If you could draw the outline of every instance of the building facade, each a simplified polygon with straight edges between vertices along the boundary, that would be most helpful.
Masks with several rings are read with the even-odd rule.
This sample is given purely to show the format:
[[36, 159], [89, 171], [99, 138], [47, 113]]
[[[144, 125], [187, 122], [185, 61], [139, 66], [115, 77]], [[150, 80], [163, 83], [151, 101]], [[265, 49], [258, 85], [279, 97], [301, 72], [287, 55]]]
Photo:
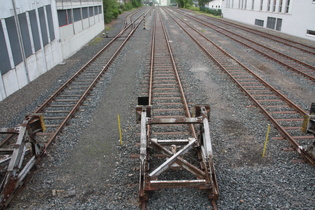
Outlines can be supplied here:
[[252, 25], [255, 25], [289, 34], [295, 36], [315, 41], [315, 0], [223, 0], [222, 9], [223, 17], [229, 19]]
[[210, 1], [207, 5], [206, 3], [206, 7], [208, 7], [210, 9], [216, 9], [214, 10], [222, 9], [222, 1], [224, 0], [214, 0]]
[[73, 54], [104, 29], [104, 25], [102, 5], [102, 0], [83, 1], [79, 0], [9, 0], [4, 4], [0, 4], [0, 97], [0, 101], [26, 85], [64, 60]]

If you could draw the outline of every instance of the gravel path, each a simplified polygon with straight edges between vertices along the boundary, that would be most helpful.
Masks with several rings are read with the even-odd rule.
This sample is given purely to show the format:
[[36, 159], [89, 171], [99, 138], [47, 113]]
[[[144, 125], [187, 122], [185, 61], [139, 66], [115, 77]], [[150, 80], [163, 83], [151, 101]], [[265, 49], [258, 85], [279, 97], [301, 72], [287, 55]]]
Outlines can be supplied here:
[[[144, 74], [148, 71], [147, 64], [149, 54], [152, 16], [147, 16], [146, 21], [146, 30], [139, 29], [134, 35], [131, 43], [127, 44], [119, 58], [115, 61], [80, 112], [56, 140], [53, 146], [49, 148], [47, 156], [39, 165], [27, 184], [10, 205], [8, 209], [138, 209], [138, 179], [139, 167], [138, 160], [129, 158], [131, 154], [138, 154], [139, 126], [135, 124], [135, 107], [138, 96], [143, 95], [141, 83], [144, 79]], [[268, 121], [230, 79], [227, 75], [222, 72], [169, 18], [167, 26], [174, 51], [184, 83], [184, 87], [190, 104], [211, 104], [211, 119], [210, 126], [220, 193], [218, 209], [314, 209], [315, 197], [315, 169], [308, 164], [292, 163], [291, 159], [299, 159], [297, 152], [286, 152], [281, 149], [290, 145], [285, 141], [278, 141], [270, 139], [266, 157], [262, 159], [261, 155]], [[4, 115], [3, 125], [10, 126], [20, 122], [25, 113], [32, 111], [62, 83], [109, 40], [101, 38], [97, 44], [89, 44], [63, 64], [58, 66], [0, 103], [0, 114]], [[205, 192], [194, 189], [166, 189], [151, 193], [147, 209], [212, 209]], [[123, 145], [119, 146], [119, 135], [117, 129], [117, 114], [120, 114], [123, 132]], [[123, 16], [120, 16], [116, 24], [109, 33], [114, 33], [120, 29], [120, 24]], [[291, 96], [305, 106], [308, 101], [294, 94]], [[275, 82], [290, 94], [292, 89]], [[271, 129], [270, 137], [279, 136], [276, 130]], [[233, 49], [240, 48], [237, 44], [229, 43], [229, 48]], [[312, 92], [314, 87], [305, 86], [300, 87]]]

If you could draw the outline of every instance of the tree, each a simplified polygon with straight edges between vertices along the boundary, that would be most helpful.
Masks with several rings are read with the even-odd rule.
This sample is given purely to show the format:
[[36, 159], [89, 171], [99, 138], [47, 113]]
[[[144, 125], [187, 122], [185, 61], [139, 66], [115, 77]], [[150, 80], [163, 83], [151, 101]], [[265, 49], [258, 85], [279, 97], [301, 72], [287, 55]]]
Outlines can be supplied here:
[[189, 7], [193, 4], [192, 0], [176, 0], [176, 1], [178, 5], [178, 7], [183, 8], [188, 8]]
[[109, 23], [112, 19], [117, 18], [119, 14], [119, 4], [115, 1], [117, 0], [103, 0], [104, 17], [105, 23]]
[[199, 8], [204, 7], [205, 7], [206, 4], [212, 1], [213, 0], [198, 0]]

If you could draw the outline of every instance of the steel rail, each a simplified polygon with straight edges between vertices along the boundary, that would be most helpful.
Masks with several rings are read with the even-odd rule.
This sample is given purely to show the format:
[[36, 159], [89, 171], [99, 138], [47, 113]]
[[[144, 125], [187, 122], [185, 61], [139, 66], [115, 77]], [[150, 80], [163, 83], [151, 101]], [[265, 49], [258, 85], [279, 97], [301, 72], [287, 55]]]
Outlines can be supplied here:
[[[220, 68], [226, 72], [241, 88], [263, 112], [271, 121], [284, 138], [288, 140], [296, 151], [308, 162], [315, 167], [315, 160], [303, 150], [301, 150], [300, 146], [296, 140], [278, 123], [274, 117], [270, 115], [268, 111], [252, 96], [232, 74], [225, 68], [223, 64], [219, 61], [206, 49], [202, 45], [189, 31], [176, 20], [175, 20], [174, 16], [168, 13], [173, 20], [188, 34], [205, 53], [220, 66]], [[292, 107], [302, 115], [306, 115], [306, 112], [296, 105], [286, 97], [278, 91], [249, 69], [238, 61], [238, 60], [224, 50], [206, 37], [198, 31], [184, 21], [180, 20], [186, 25], [205, 39], [218, 49], [221, 52], [227, 56], [232, 59], [245, 69], [248, 73], [252, 74], [255, 78], [271, 90], [291, 107]]]
[[[141, 16], [140, 16], [133, 21], [126, 27], [122, 30], [112, 39], [111, 39], [109, 43], [108, 43], [98, 52], [85, 64], [71, 77], [60, 87], [40, 106], [32, 113], [40, 113], [44, 112], [44, 109], [48, 107], [51, 102], [53, 102], [56, 97], [60, 95], [61, 92], [68, 88], [69, 84], [71, 84], [79, 75], [83, 73], [88, 66], [94, 61], [110, 46], [118, 39], [120, 38], [121, 34], [125, 31], [137, 21]], [[14, 136], [12, 135], [8, 135], [5, 139], [0, 142], [0, 147], [2, 147]]]
[[[185, 95], [181, 80], [179, 75], [177, 67], [175, 61], [174, 57], [169, 41], [167, 41], [167, 45], [170, 56], [172, 63], [174, 72], [176, 76], [177, 84], [179, 85], [179, 89], [181, 93], [181, 97], [183, 101], [184, 109], [185, 109], [186, 117], [191, 118], [191, 115], [189, 110], [187, 101]], [[163, 22], [161, 18], [161, 16], [159, 16], [161, 20], [162, 24], [163, 32], [164, 32], [165, 40], [169, 40], [166, 29], [165, 28], [165, 24], [163, 24]], [[194, 126], [192, 125], [190, 125], [190, 127], [192, 134], [194, 138], [197, 138], [196, 132]], [[160, 13], [160, 10], [159, 11]]]
[[[245, 26], [244, 26], [221, 19], [208, 16], [202, 14], [200, 15], [206, 18], [206, 19], [210, 19], [215, 22], [219, 22], [225, 25], [230, 25], [230, 26], [238, 28], [247, 32], [255, 34], [255, 35], [263, 37], [288, 46], [291, 47], [295, 48], [304, 52], [309, 53], [315, 55], [315, 47], [309, 46], [309, 45], [298, 42], [292, 40], [277, 36], [278, 35], [272, 35], [260, 30], [252, 29]], [[187, 11], [183, 9], [179, 9], [177, 10], [185, 11]]]
[[[209, 197], [212, 201], [213, 208], [217, 210], [216, 201], [218, 194], [218, 188], [212, 158], [212, 151], [209, 127], [207, 117], [199, 118], [192, 118], [189, 110], [187, 101], [177, 66], [172, 48], [169, 41], [168, 31], [162, 18], [160, 8], [156, 10], [154, 23], [152, 29], [149, 84], [149, 96], [148, 107], [138, 107], [137, 111], [140, 116], [141, 113], [141, 134], [140, 157], [140, 179], [139, 192], [140, 204], [142, 209], [146, 209], [147, 191], [160, 189], [167, 187], [197, 187], [209, 190]], [[182, 168], [190, 172], [197, 180], [181, 180], [179, 175], [176, 180], [157, 180], [159, 175], [169, 169], [173, 163], [181, 165]], [[163, 164], [156, 168], [151, 166], [153, 171], [149, 172], [148, 160], [154, 157], [153, 151], [147, 151], [148, 146], [152, 147], [165, 154], [169, 157]], [[180, 127], [184, 130], [189, 129], [190, 133], [184, 134], [189, 139], [179, 140], [169, 140], [170, 136], [175, 135], [182, 135], [175, 132], [169, 132], [168, 127], [174, 125], [190, 127]], [[198, 160], [197, 167], [184, 159], [183, 154], [194, 147], [198, 147], [199, 154], [202, 160]], [[176, 102], [176, 106], [181, 106], [181, 108], [176, 109], [168, 107], [155, 109], [152, 105], [160, 105], [156, 100], [174, 100], [181, 100]], [[153, 93], [153, 87], [159, 89], [160, 86], [173, 86], [170, 92], [163, 92], [164, 96], [160, 97], [161, 93]], [[195, 123], [206, 125], [200, 134], [204, 137], [203, 143], [197, 135], [194, 125]], [[164, 111], [174, 111], [172, 110], [184, 112], [186, 117], [182, 117], [165, 115]], [[167, 140], [162, 140], [150, 137], [152, 132], [154, 136], [167, 135]], [[154, 124], [159, 128], [159, 132], [154, 133]], [[151, 111], [155, 113], [161, 112], [162, 115], [151, 115]], [[158, 127], [164, 124], [170, 126]], [[172, 152], [168, 149], [173, 146]], [[148, 108], [150, 114], [147, 118]], [[177, 146], [179, 151], [175, 152]], [[165, 127], [167, 132], [163, 132]], [[149, 162], [153, 163], [153, 159]], [[177, 95], [174, 98], [173, 94]]]
[[[88, 95], [89, 93], [94, 87], [98, 81], [104, 73], [109, 67], [113, 61], [118, 55], [121, 50], [133, 34], [139, 26], [143, 20], [139, 21], [139, 22], [134, 29], [132, 29], [126, 38], [120, 46], [106, 64], [97, 76], [89, 86], [80, 98], [76, 104], [71, 110], [67, 116], [59, 126], [52, 136], [50, 137], [45, 146], [46, 146], [46, 149], [56, 137], [64, 126], [65, 126], [69, 119], [71, 119], [74, 114], [75, 113], [76, 113], [78, 109]], [[93, 56], [93, 60], [95, 59]], [[132, 22], [130, 25], [133, 24]]]
[[[188, 17], [189, 17], [197, 22], [202, 25], [208, 27], [217, 32], [226, 36], [235, 41], [244, 45], [249, 48], [254, 50], [257, 52], [262, 54], [270, 59], [283, 65], [297, 73], [301, 74], [302, 75], [308, 79], [312, 81], [315, 81], [315, 71], [315, 67], [311, 65], [297, 59], [285, 54], [270, 48], [253, 40], [244, 37], [230, 30], [228, 30], [220, 26], [215, 26], [210, 23], [206, 22], [206, 23], [202, 20], [193, 16], [189, 15], [185, 13], [180, 13], [182, 14]], [[271, 51], [271, 52], [276, 54], [301, 65], [302, 65], [310, 70], [312, 70], [313, 75], [309, 74], [311, 73], [306, 73], [301, 70], [300, 71], [301, 67], [297, 68], [293, 66], [295, 64], [289, 64], [282, 60], [279, 60], [282, 58], [276, 58], [273, 54], [269, 54], [270, 52], [265, 52], [262, 50], [257, 48], [255, 45], [256, 45], [263, 49]], [[239, 39], [244, 39], [245, 41], [241, 40]], [[244, 42], [246, 41], [250, 43], [248, 43]], [[231, 36], [234, 35], [235, 37]]]
[[[3, 187], [1, 190], [1, 196], [5, 196], [5, 198], [2, 198], [2, 204], [5, 205], [0, 207], [0, 208], [4, 208], [12, 199], [25, 181], [34, 165], [38, 163], [41, 159], [40, 157], [46, 152], [43, 152], [37, 154], [31, 158], [29, 162], [25, 165], [22, 171], [17, 171], [20, 169], [15, 167], [14, 171], [8, 169], [5, 175], [1, 185]], [[121, 43], [119, 47], [111, 57], [107, 63], [97, 75], [86, 89], [77, 102], [70, 111], [52, 135], [49, 135], [49, 139], [45, 143], [43, 146], [43, 151], [47, 149], [53, 140], [54, 140], [61, 130], [72, 117], [76, 112], [85, 99], [95, 86], [96, 84], [109, 67], [114, 60], [119, 54], [122, 49], [137, 29], [140, 24], [141, 24], [143, 19], [140, 19], [139, 23], [130, 31], [126, 39]], [[14, 160], [14, 164], [19, 162], [19, 167], [21, 167], [24, 160], [24, 155], [29, 153], [25, 146], [26, 140], [23, 140], [23, 144], [15, 144], [14, 147], [16, 151], [20, 152], [23, 155], [12, 157], [10, 158]], [[105, 50], [102, 48], [88, 63], [77, 72], [81, 73], [89, 64], [95, 60], [97, 56], [101, 54]], [[54, 97], [50, 97], [36, 112], [43, 112], [45, 107], [52, 101], [53, 101]], [[60, 88], [59, 88], [53, 96], [58, 95], [68, 85], [64, 85]], [[72, 82], [76, 78], [77, 74], [70, 78], [67, 82]], [[12, 168], [13, 161], [11, 159], [10, 164], [11, 168]], [[16, 171], [16, 176], [11, 174]], [[22, 141], [20, 135], [18, 141]], [[109, 44], [105, 45], [109, 47]], [[110, 43], [114, 42], [112, 40]], [[22, 153], [20, 151], [24, 152]], [[19, 183], [19, 185], [16, 184]]]

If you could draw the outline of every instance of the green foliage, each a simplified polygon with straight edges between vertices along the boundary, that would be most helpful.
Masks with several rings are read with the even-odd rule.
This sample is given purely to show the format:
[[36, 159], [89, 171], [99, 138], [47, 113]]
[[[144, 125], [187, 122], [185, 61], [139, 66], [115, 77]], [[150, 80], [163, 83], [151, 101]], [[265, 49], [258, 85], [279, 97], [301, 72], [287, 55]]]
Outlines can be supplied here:
[[111, 20], [118, 17], [119, 13], [119, 4], [115, 1], [117, 0], [103, 0], [104, 17], [105, 23], [107, 23], [111, 22]]
[[188, 8], [192, 6], [193, 5], [193, 1], [191, 0], [176, 0], [176, 1], [178, 5], [178, 7], [183, 8]]
[[198, 0], [198, 3], [199, 7], [205, 7], [206, 4], [212, 1], [213, 0]]
[[116, 19], [120, 13], [121, 14], [123, 11], [127, 11], [133, 9], [131, 8], [136, 8], [141, 6], [141, 0], [131, 0], [128, 2], [123, 4], [119, 4], [116, 0], [103, 0], [104, 13], [104, 17], [105, 23], [110, 23], [112, 19]]
[[221, 9], [218, 10], [210, 9], [206, 7], [200, 7], [200, 11], [211, 14], [215, 16], [221, 16], [222, 14], [222, 13]]

